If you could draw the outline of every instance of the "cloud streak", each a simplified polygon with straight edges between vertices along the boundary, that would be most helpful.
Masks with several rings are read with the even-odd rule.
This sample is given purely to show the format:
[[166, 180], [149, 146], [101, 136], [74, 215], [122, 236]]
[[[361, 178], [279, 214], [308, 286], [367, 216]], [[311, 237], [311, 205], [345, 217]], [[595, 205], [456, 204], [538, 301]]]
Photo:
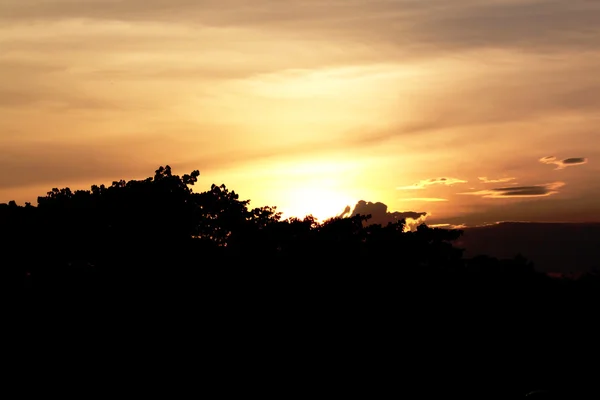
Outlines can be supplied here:
[[448, 199], [440, 198], [402, 198], [398, 200], [405, 201], [406, 201], [413, 202], [411, 201], [420, 202], [444, 202], [448, 201]]
[[516, 179], [515, 177], [510, 177], [493, 179], [489, 179], [486, 177], [478, 177], [479, 180], [483, 183], [504, 183], [512, 181]]
[[582, 165], [588, 162], [587, 158], [581, 157], [567, 158], [559, 161], [556, 157], [552, 156], [547, 156], [549, 157], [544, 157], [539, 160], [542, 164], [557, 165], [557, 168], [554, 170], [560, 170], [564, 169], [568, 167]]
[[472, 192], [458, 193], [462, 195], [470, 195], [479, 196], [485, 198], [501, 199], [512, 198], [525, 198], [544, 197], [559, 193], [558, 189], [564, 186], [565, 182], [554, 182], [552, 183], [528, 186], [503, 187]]
[[463, 224], [453, 224], [445, 223], [442, 223], [438, 224], [434, 224], [428, 225], [429, 227], [434, 228], [454, 229], [462, 229], [467, 228], [467, 225]]
[[440, 177], [442, 178], [434, 178], [423, 180], [419, 182], [412, 185], [406, 186], [397, 187], [397, 190], [421, 190], [432, 185], [442, 185], [451, 186], [455, 184], [463, 183], [467, 183], [467, 181], [456, 178]]

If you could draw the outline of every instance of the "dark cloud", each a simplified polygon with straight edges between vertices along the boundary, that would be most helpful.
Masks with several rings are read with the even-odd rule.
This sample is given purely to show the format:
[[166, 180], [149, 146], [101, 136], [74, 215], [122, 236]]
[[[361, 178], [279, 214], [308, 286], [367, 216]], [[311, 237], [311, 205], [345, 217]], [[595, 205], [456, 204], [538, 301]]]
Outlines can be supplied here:
[[564, 164], [572, 165], [577, 164], [582, 164], [587, 162], [587, 159], [585, 158], [569, 158], [562, 160], [563, 165]]
[[562, 187], [566, 184], [562, 182], [555, 182], [541, 185], [523, 186], [503, 187], [477, 191], [474, 192], [458, 193], [462, 195], [473, 195], [480, 196], [484, 198], [520, 198], [543, 197], [558, 193], [557, 189]]
[[548, 156], [540, 159], [539, 162], [546, 164], [557, 165], [556, 170], [564, 169], [570, 166], [573, 166], [585, 164], [588, 162], [587, 158], [580, 157], [570, 158], [559, 160], [553, 156]]
[[425, 212], [403, 211], [405, 212], [388, 212], [388, 207], [386, 204], [379, 202], [368, 202], [361, 199], [354, 207], [355, 208], [350, 213], [350, 206], [347, 206], [343, 213], [339, 216], [371, 215], [373, 217], [367, 222], [374, 224], [386, 225], [391, 222], [394, 223], [404, 219], [406, 222], [408, 228], [412, 229], [424, 222], [429, 214]]
[[548, 187], [544, 186], [520, 186], [522, 187], [502, 188], [498, 188], [492, 189], [493, 192], [500, 193], [500, 196], [508, 197], [513, 196], [536, 196], [545, 195], [549, 193]]

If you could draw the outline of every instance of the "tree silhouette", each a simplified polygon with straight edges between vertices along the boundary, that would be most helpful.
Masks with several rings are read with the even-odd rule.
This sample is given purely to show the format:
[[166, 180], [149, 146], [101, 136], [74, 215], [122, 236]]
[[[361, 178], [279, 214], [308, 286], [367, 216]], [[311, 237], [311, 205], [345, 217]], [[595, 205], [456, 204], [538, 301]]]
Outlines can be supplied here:
[[[358, 331], [385, 355], [397, 347], [404, 349], [399, 359], [412, 369], [426, 358], [458, 357], [479, 366], [507, 362], [514, 380], [500, 379], [506, 390], [537, 390], [551, 367], [564, 373], [571, 353], [555, 343], [583, 335], [584, 327], [600, 302], [599, 277], [591, 273], [578, 280], [554, 279], [536, 272], [533, 265], [521, 254], [507, 261], [485, 256], [464, 258], [462, 249], [453, 244], [464, 232], [420, 225], [414, 232], [407, 231], [404, 219], [384, 226], [370, 223], [370, 214], [318, 221], [312, 216], [284, 219], [274, 206], [249, 208], [250, 202], [221, 184], [199, 193], [192, 190], [200, 175], [199, 170], [178, 177], [168, 165], [159, 167], [152, 176], [142, 180], [115, 181], [110, 185], [93, 185], [89, 190], [53, 189], [38, 198], [37, 206], [18, 206], [15, 201], [0, 205], [0, 238], [2, 246], [2, 272], [7, 282], [23, 283], [29, 292], [78, 288], [98, 296], [116, 288], [136, 289], [145, 288], [164, 302], [169, 298], [166, 294], [194, 293], [224, 317], [242, 309], [255, 319], [259, 310], [268, 310], [271, 321], [280, 321], [281, 316], [290, 315], [310, 326], [319, 320], [319, 327], [337, 325], [348, 327], [337, 335], [340, 341], [349, 332]], [[559, 338], [551, 333], [560, 325], [567, 325], [573, 334]], [[482, 373], [476, 379], [499, 383], [494, 375]], [[523, 342], [529, 363], [521, 363]], [[420, 349], [418, 355], [411, 359], [410, 350]], [[460, 349], [460, 354], [452, 355], [450, 349]], [[190, 302], [188, 307], [199, 307], [198, 303]], [[489, 370], [474, 367], [473, 372]], [[448, 366], [445, 373], [456, 367]]]

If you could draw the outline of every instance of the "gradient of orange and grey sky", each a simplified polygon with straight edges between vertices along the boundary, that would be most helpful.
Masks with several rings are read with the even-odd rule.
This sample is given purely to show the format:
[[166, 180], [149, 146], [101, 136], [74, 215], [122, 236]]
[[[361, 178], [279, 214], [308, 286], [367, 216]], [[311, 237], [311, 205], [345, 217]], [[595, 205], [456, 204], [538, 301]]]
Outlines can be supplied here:
[[321, 218], [338, 214], [361, 199], [386, 203], [390, 211], [429, 212], [428, 223], [475, 224], [505, 220], [558, 221], [600, 221], [599, 138], [600, 97], [600, 2], [583, 0], [91, 0], [0, 0], [0, 201], [32, 201], [53, 187], [89, 188], [91, 184], [150, 176], [159, 165], [170, 164], [178, 174], [200, 169], [199, 191], [222, 182], [255, 205], [275, 205], [288, 216], [312, 213]]

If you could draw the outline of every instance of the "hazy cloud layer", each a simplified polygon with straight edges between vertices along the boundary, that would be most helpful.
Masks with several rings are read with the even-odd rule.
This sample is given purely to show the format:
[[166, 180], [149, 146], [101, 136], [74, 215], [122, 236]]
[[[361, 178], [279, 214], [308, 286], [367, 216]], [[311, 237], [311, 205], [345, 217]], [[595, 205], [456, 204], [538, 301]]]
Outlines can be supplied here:
[[460, 193], [458, 194], [480, 196], [484, 198], [519, 198], [542, 197], [549, 196], [558, 193], [558, 189], [564, 186], [565, 182], [556, 182], [547, 184], [528, 186], [524, 186], [504, 187], [472, 192]]
[[104, 0], [91, 0], [80, 2], [65, 0], [43, 1], [21, 0], [6, 0], [0, 3], [0, 19], [11, 22], [75, 19], [107, 20], [133, 22], [175, 22], [192, 25], [223, 28], [231, 26], [249, 28], [259, 27], [292, 36], [335, 37], [369, 42], [380, 41], [412, 51], [419, 50], [455, 51], [463, 48], [502, 47], [554, 49], [564, 47], [587, 48], [597, 44], [600, 30], [600, 6], [597, 2], [582, 0], [520, 0], [515, 1], [439, 0], [420, 1], [408, 0], [292, 0], [284, 2], [269, 0], [256, 0], [249, 2], [242, 0], [130, 0], [126, 1]]
[[542, 157], [539, 161], [544, 164], [556, 165], [557, 166], [556, 170], [561, 170], [571, 166], [575, 166], [585, 164], [588, 162], [587, 158], [580, 157], [570, 158], [559, 160], [553, 156], [549, 156], [547, 157]]
[[[340, 205], [353, 204], [358, 198], [377, 198], [397, 210], [402, 201], [423, 201], [436, 217], [446, 208], [455, 213], [485, 204], [490, 215], [496, 212], [485, 198], [546, 197], [556, 190], [544, 185], [513, 187], [517, 175], [520, 182], [549, 182], [555, 179], [537, 175], [545, 168], [530, 161], [555, 151], [595, 158], [593, 146], [600, 117], [600, 2], [591, 0], [251, 0], [0, 0], [0, 165], [7, 173], [0, 177], [0, 202], [18, 196], [20, 188], [38, 184], [51, 186], [71, 182], [98, 183], [98, 179], [142, 177], [164, 163], [200, 168], [207, 180], [216, 175], [254, 200], [270, 189], [268, 202], [286, 204], [299, 197], [272, 183], [285, 161], [314, 162], [315, 158], [360, 164], [352, 174], [320, 171], [300, 182], [288, 179], [292, 189], [322, 195], [346, 192]], [[592, 162], [567, 179], [570, 198], [598, 198], [589, 190], [600, 171]], [[466, 181], [438, 178], [420, 181], [425, 176], [459, 176], [478, 183], [478, 196], [455, 196], [449, 186]], [[560, 169], [587, 163], [587, 159], [544, 160]], [[424, 197], [400, 200], [394, 185], [417, 183], [399, 188]], [[600, 207], [591, 201], [580, 205], [578, 212], [596, 215]], [[516, 201], [501, 205], [508, 220], [519, 206]], [[562, 215], [571, 215], [568, 207], [562, 207]]]
[[413, 185], [407, 186], [397, 187], [397, 190], [417, 190], [424, 189], [429, 186], [434, 185], [444, 185], [451, 186], [455, 184], [462, 183], [466, 183], [467, 181], [455, 178], [440, 177], [442, 178], [433, 178], [425, 180], [421, 180], [421, 181]]
[[118, 140], [98, 139], [90, 142], [81, 140], [62, 143], [39, 140], [26, 146], [8, 142], [0, 143], [0, 170], [7, 172], [0, 174], [0, 191], [6, 191], [7, 189], [46, 184], [50, 188], [63, 184], [69, 185], [91, 180], [90, 184], [111, 183], [106, 181], [100, 182], [99, 179], [123, 179], [144, 178], [151, 175], [158, 166], [167, 164], [167, 160], [156, 161], [164, 151], [180, 150], [184, 146], [172, 140], [166, 140], [163, 135], [152, 137], [125, 137]]

